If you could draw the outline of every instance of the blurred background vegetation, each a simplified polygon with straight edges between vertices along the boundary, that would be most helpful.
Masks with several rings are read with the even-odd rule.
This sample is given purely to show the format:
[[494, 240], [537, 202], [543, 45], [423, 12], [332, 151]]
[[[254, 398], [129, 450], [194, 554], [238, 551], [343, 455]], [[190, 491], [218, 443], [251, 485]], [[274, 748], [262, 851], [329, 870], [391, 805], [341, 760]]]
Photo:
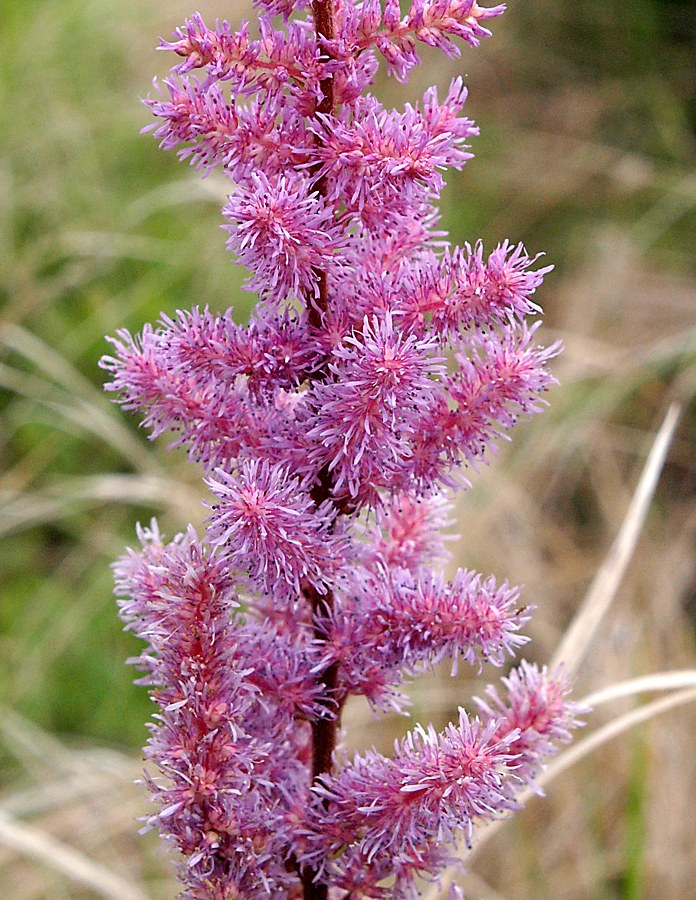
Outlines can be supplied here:
[[[150, 704], [123, 661], [138, 649], [116, 619], [109, 564], [133, 538], [134, 523], [158, 514], [168, 535], [203, 516], [198, 472], [162, 441], [152, 444], [102, 395], [98, 358], [107, 350], [103, 336], [196, 303], [247, 314], [250, 304], [219, 230], [224, 181], [200, 177], [138, 132], [150, 119], [138, 101], [171, 63], [152, 48], [194, 9], [190, 1], [3, 0], [0, 16], [0, 106], [4, 128], [0, 152], [0, 642], [0, 895], [7, 898], [174, 897], [169, 865], [154, 836], [138, 837], [135, 817], [148, 813], [144, 792], [131, 784], [138, 775]], [[505, 237], [545, 252], [556, 268], [543, 289], [547, 338], [566, 342], [549, 413], [521, 429], [459, 502], [454, 561], [525, 585], [524, 600], [537, 605], [528, 656], [549, 660], [618, 530], [654, 434], [671, 399], [682, 403], [682, 416], [640, 544], [616, 602], [579, 674], [578, 695], [636, 674], [695, 666], [696, 576], [696, 256], [696, 7], [687, 0], [516, 0], [503, 20], [493, 22], [494, 39], [454, 62], [430, 55], [407, 89], [386, 81], [378, 89], [396, 103], [463, 71], [470, 90], [468, 113], [481, 125], [473, 162], [450, 177], [442, 212], [455, 243], [482, 237], [489, 249]], [[685, 706], [621, 737], [566, 773], [497, 835], [471, 865], [466, 895], [472, 898], [688, 898], [696, 878], [694, 707]], [[441, 725], [492, 673], [451, 681], [437, 673], [414, 686], [414, 709]], [[379, 732], [360, 704], [348, 714], [351, 745], [388, 744], [409, 723], [387, 721]], [[250, 3], [200, 1], [205, 19], [242, 17]]]

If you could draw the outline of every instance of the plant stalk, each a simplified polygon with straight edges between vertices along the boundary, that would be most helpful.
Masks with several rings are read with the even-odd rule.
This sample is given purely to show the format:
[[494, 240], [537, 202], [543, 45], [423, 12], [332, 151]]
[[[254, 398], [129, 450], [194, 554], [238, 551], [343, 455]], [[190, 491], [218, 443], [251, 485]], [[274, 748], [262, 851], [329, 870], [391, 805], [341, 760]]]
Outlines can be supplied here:
[[[339, 710], [332, 709], [338, 677], [338, 664], [333, 664], [319, 676], [324, 704], [328, 714], [312, 722], [312, 781], [331, 771], [339, 724]], [[318, 43], [335, 38], [334, 0], [313, 0], [312, 8]], [[318, 282], [318, 296], [313, 302], [308, 304], [310, 324], [316, 328], [321, 328], [323, 316], [328, 306], [327, 280], [325, 271], [318, 270], [316, 274]], [[303, 900], [328, 900], [328, 885], [316, 883], [317, 872], [309, 867], [302, 870]], [[304, 589], [304, 594], [311, 605], [315, 622], [321, 612], [329, 613], [333, 607], [334, 599], [332, 591], [322, 594], [310, 585]], [[335, 103], [333, 77], [328, 76], [320, 82], [321, 99], [316, 112], [329, 115], [333, 112]], [[331, 478], [325, 478], [312, 494], [317, 506], [329, 497], [331, 492]], [[326, 197], [326, 181], [320, 176], [316, 185], [318, 193]], [[322, 637], [315, 623], [315, 637]]]

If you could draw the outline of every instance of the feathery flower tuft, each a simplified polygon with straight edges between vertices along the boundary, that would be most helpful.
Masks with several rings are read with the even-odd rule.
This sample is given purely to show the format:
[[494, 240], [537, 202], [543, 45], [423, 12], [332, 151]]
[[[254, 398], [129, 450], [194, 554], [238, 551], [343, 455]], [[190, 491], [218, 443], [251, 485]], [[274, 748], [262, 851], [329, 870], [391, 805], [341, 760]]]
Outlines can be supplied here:
[[328, 501], [317, 508], [296, 477], [291, 477], [286, 467], [254, 459], [243, 462], [237, 474], [232, 476], [221, 469], [205, 481], [220, 501], [212, 506], [208, 535], [213, 546], [224, 548], [230, 565], [239, 570], [245, 569], [254, 587], [271, 593], [285, 585], [298, 594], [304, 581], [319, 589], [335, 575], [342, 562], [342, 541], [331, 532], [334, 514]]
[[149, 643], [149, 649], [133, 662], [147, 673], [143, 682], [153, 686], [152, 696], [159, 708], [146, 754], [166, 778], [166, 783], [149, 775], [147, 782], [161, 810], [148, 819], [148, 827], [158, 826], [163, 836], [188, 858], [187, 881], [201, 889], [207, 882], [225, 884], [228, 863], [234, 859], [242, 883], [271, 882], [272, 876], [262, 874], [267, 868], [267, 853], [260, 845], [258, 854], [242, 856], [239, 850], [249, 823], [240, 824], [239, 800], [250, 792], [253, 774], [272, 748], [265, 742], [246, 733], [244, 725], [257, 693], [235, 658], [235, 628], [231, 612], [238, 606], [226, 562], [208, 556], [192, 529], [165, 546], [154, 521], [150, 529], [140, 529], [142, 552], [130, 552], [116, 567], [116, 591], [126, 626]]
[[448, 517], [452, 506], [443, 493], [425, 497], [408, 493], [393, 493], [376, 511], [376, 527], [368, 532], [368, 547], [363, 561], [371, 569], [377, 568], [387, 570], [402, 568], [416, 574], [424, 563], [442, 562], [448, 557], [444, 542], [453, 538], [441, 535], [442, 530], [453, 523]]
[[334, 493], [338, 496], [345, 494], [363, 503], [375, 500], [375, 488], [389, 487], [401, 461], [410, 457], [410, 440], [416, 431], [420, 418], [434, 401], [439, 391], [436, 377], [444, 374], [443, 359], [433, 355], [435, 344], [432, 338], [421, 339], [396, 329], [391, 314], [382, 319], [364, 320], [361, 331], [349, 335], [334, 351], [334, 361], [330, 364], [331, 380], [316, 387], [313, 392], [314, 424], [307, 436], [317, 442], [312, 456], [334, 473]]
[[231, 196], [222, 211], [232, 224], [224, 227], [231, 233], [227, 246], [236, 252], [240, 262], [255, 271], [246, 284], [247, 289], [276, 300], [284, 300], [287, 296], [302, 297], [310, 293], [316, 298], [318, 290], [315, 273], [319, 269], [335, 272], [339, 261], [337, 252], [343, 237], [333, 220], [333, 212], [316, 192], [312, 192], [308, 179], [301, 175], [283, 175], [270, 182], [262, 172], [251, 175], [251, 186]]
[[403, 570], [389, 569], [379, 575], [365, 573], [358, 589], [356, 573], [352, 594], [339, 598], [332, 617], [325, 625], [325, 660], [340, 663], [340, 686], [345, 695], [364, 694], [376, 708], [401, 707], [402, 699], [391, 690], [426, 665], [434, 665], [447, 655], [452, 659], [454, 672], [459, 658], [480, 668], [483, 660], [501, 666], [508, 655], [528, 640], [518, 633], [528, 619], [527, 610], [516, 608], [520, 592], [505, 584], [498, 586], [493, 578], [483, 579], [476, 573], [459, 570], [451, 582], [445, 583], [442, 577], [420, 567], [415, 576]]
[[391, 760], [372, 750], [344, 765], [339, 774], [324, 777], [314, 788], [315, 799], [308, 816], [307, 857], [320, 854], [335, 882], [348, 891], [363, 889], [365, 872], [377, 884], [390, 874], [396, 876], [396, 886], [368, 896], [412, 896], [404, 891], [413, 887], [414, 876], [432, 873], [448, 860], [443, 845], [451, 844], [459, 832], [470, 838], [475, 821], [489, 820], [515, 807], [508, 794], [508, 782], [517, 782], [514, 753], [510, 750], [514, 732], [501, 739], [496, 736], [494, 722], [484, 726], [461, 709], [458, 724], [451, 724], [441, 733], [419, 726], [398, 745]]
[[517, 763], [522, 776], [530, 781], [538, 767], [539, 760], [555, 752], [555, 744], [570, 742], [572, 729], [583, 725], [578, 716], [588, 713], [588, 709], [580, 704], [569, 701], [570, 685], [568, 678], [562, 667], [552, 675], [548, 669], [522, 661], [520, 665], [502, 680], [507, 695], [504, 700], [493, 685], [486, 688], [487, 699], [474, 698], [478, 708], [485, 720], [498, 722], [498, 735], [516, 733], [513, 747], [517, 757]]

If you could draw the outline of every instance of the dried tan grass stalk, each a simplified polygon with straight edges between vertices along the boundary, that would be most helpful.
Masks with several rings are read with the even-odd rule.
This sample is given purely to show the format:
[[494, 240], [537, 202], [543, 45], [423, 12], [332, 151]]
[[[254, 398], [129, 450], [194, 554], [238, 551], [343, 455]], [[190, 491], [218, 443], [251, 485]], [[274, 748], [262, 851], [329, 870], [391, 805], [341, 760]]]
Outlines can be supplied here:
[[656, 436], [644, 468], [619, 532], [606, 558], [597, 573], [574, 619], [564, 634], [552, 660], [552, 668], [562, 662], [569, 674], [576, 674], [589, 648], [599, 625], [609, 609], [616, 594], [634, 550], [648, 511], [680, 413], [680, 406], [672, 403]]
[[58, 871], [74, 882], [93, 890], [98, 896], [116, 900], [147, 900], [146, 895], [136, 886], [102, 866], [68, 845], [32, 826], [20, 822], [0, 810], [0, 843], [18, 853], [25, 855]]

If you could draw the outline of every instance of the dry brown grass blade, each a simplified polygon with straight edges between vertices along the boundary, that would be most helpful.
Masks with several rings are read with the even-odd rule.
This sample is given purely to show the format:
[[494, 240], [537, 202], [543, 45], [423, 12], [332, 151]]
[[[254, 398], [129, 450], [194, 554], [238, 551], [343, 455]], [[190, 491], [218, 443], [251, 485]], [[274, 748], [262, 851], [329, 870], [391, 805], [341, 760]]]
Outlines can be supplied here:
[[117, 900], [147, 900], [147, 896], [135, 885], [119, 876], [80, 853], [73, 848], [36, 828], [16, 820], [0, 810], [0, 842], [5, 846], [52, 868], [74, 882], [82, 885], [93, 891], [97, 896]]
[[665, 691], [673, 691], [681, 688], [696, 687], [696, 669], [686, 669], [660, 672], [634, 678], [613, 684], [592, 693], [582, 699], [581, 703], [593, 709], [612, 701], [646, 692]]
[[201, 517], [199, 511], [202, 507], [199, 495], [187, 485], [179, 483], [168, 477], [161, 477], [155, 474], [131, 475], [105, 474], [92, 476], [65, 478], [53, 482], [43, 491], [8, 493], [3, 495], [0, 481], [0, 535], [5, 535], [66, 517], [79, 508], [106, 503], [149, 504], [168, 510], [175, 510], [180, 515], [195, 521]]
[[[31, 787], [3, 796], [0, 805], [0, 848], [38, 862], [72, 882], [86, 887], [96, 896], [129, 900], [146, 900], [146, 894], [135, 884], [49, 832], [47, 826], [39, 827], [19, 817], [40, 816], [43, 822], [57, 822], [52, 813], [62, 808], [74, 810], [84, 804], [85, 816], [89, 816], [89, 800], [116, 794], [122, 801], [124, 785], [130, 785], [138, 772], [135, 762], [117, 751], [100, 748], [78, 750], [65, 745], [53, 735], [10, 708], [0, 706], [0, 736], [4, 749], [18, 760], [31, 776]], [[103, 842], [108, 842], [109, 819], [103, 813], [96, 827]], [[85, 827], [92, 828], [90, 821], [85, 818]]]
[[681, 410], [678, 404], [672, 403], [657, 434], [620, 530], [606, 558], [597, 573], [578, 611], [563, 637], [552, 659], [552, 669], [562, 662], [571, 676], [576, 673], [589, 648], [597, 628], [611, 606], [634, 550], [648, 511]]
[[[609, 741], [634, 727], [676, 707], [696, 700], [696, 686], [673, 692], [667, 696], [642, 705], [614, 719], [579, 741], [554, 760], [536, 781], [541, 786], [547, 784], [564, 771]], [[531, 791], [527, 791], [519, 798], [523, 804], [535, 794]]]

